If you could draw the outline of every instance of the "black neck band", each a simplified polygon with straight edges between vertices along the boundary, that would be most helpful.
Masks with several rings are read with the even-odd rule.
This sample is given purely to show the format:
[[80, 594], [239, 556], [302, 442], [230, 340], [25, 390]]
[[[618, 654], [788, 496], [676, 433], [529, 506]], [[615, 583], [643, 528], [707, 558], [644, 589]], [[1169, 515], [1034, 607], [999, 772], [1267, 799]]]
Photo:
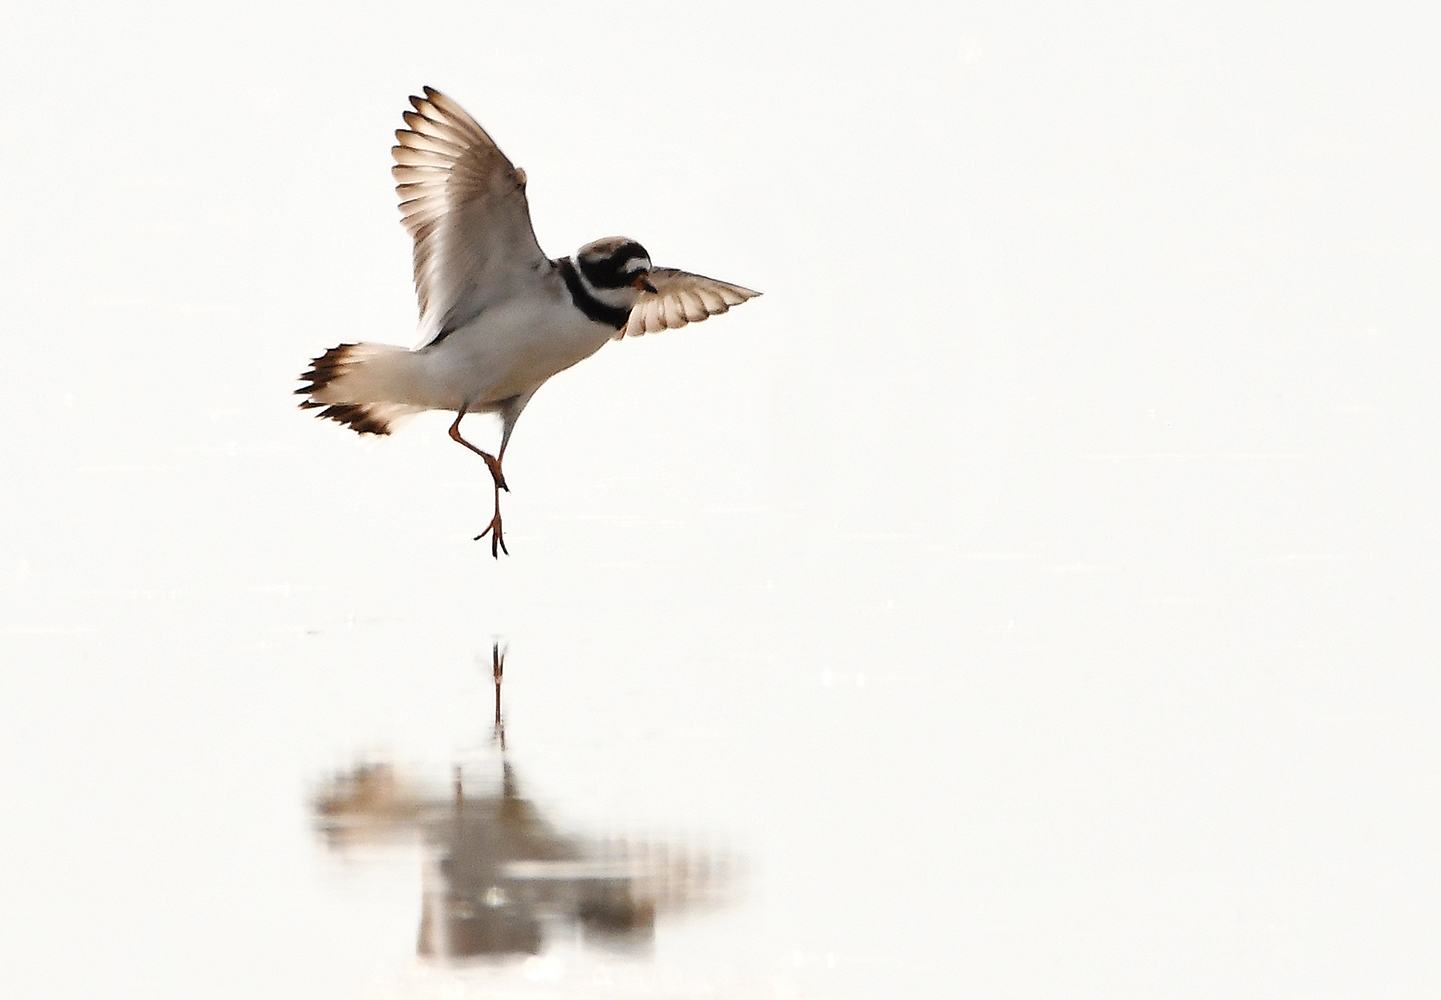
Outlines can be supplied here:
[[605, 324], [617, 330], [623, 329], [629, 319], [629, 309], [611, 306], [595, 298], [584, 285], [571, 258], [561, 258], [558, 263], [563, 279], [575, 305], [591, 320]]

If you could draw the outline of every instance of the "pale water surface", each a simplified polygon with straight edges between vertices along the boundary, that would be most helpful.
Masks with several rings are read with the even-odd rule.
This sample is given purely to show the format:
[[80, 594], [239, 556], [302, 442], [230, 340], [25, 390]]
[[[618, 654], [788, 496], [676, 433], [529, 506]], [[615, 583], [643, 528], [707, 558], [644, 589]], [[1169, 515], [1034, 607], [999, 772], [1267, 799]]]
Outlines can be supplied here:
[[[13, 425], [0, 447], [1, 980], [6, 995], [100, 997], [690, 997], [1423, 996], [1441, 988], [1438, 491], [1438, 113], [1430, 26], [1391, 13], [914, 5], [836, 9], [730, 5], [725, 15], [584, 5], [549, 10], [378, 6], [345, 17], [302, 3], [221, 15], [146, 3], [120, 14], [47, 8], [7, 32], [3, 73], [12, 121], [0, 377]], [[363, 440], [292, 409], [305, 358], [343, 339], [410, 340], [409, 250], [393, 205], [387, 150], [407, 95], [429, 82], [469, 107], [527, 173], [541, 245], [556, 256], [611, 231], [638, 237], [657, 260], [763, 289], [765, 297], [698, 327], [610, 346], [538, 394], [507, 454], [507, 560], [469, 540], [488, 518], [488, 475], [428, 414], [388, 441]], [[505, 647], [504, 751], [493, 727], [492, 644]]]

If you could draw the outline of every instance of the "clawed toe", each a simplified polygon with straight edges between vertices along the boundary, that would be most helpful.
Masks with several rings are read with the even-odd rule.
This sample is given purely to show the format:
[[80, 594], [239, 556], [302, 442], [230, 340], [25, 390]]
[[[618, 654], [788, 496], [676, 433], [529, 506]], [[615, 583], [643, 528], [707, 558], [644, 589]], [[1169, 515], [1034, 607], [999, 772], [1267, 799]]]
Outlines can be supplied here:
[[473, 539], [478, 541], [490, 534], [492, 539], [492, 556], [498, 559], [498, 555], [502, 551], [509, 555], [503, 538], [501, 518], [498, 510], [488, 527]]

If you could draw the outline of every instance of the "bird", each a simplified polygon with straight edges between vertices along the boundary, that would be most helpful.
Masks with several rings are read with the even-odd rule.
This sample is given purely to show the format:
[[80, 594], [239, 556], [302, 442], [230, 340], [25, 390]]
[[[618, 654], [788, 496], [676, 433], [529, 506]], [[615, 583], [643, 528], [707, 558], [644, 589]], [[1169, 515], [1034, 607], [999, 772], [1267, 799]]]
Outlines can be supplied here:
[[[606, 342], [697, 323], [761, 294], [755, 290], [681, 270], [653, 266], [645, 247], [628, 237], [608, 237], [588, 243], [572, 255], [551, 260], [540, 247], [531, 222], [524, 171], [515, 167], [481, 126], [459, 104], [428, 85], [403, 114], [406, 127], [396, 131], [392, 168], [403, 225], [413, 239], [414, 282], [419, 306], [419, 335], [416, 348], [374, 343], [342, 343], [323, 352], [301, 376], [300, 405], [361, 434], [389, 435], [405, 417], [426, 410], [454, 411], [449, 437], [484, 460], [494, 485], [494, 514], [476, 541], [490, 536], [492, 556], [508, 553], [503, 534], [499, 492], [509, 489], [501, 467], [516, 421], [541, 385], [554, 375], [595, 354]], [[461, 435], [461, 420], [470, 413], [496, 413], [501, 419], [500, 447], [493, 456]]]

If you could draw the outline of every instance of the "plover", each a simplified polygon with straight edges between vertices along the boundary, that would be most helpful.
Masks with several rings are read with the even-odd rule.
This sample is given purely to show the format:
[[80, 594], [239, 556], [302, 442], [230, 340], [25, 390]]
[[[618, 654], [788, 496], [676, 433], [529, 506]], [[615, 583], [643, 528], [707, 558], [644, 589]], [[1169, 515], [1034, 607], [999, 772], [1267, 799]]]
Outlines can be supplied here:
[[[747, 288], [675, 269], [653, 267], [646, 249], [632, 239], [611, 236], [585, 245], [572, 257], [551, 259], [541, 250], [532, 227], [525, 190], [526, 177], [457, 103], [427, 86], [423, 96], [412, 96], [392, 153], [403, 224], [414, 239], [414, 276], [420, 311], [418, 347], [366, 343], [342, 344], [325, 351], [302, 376], [301, 408], [321, 408], [319, 414], [364, 434], [389, 435], [402, 417], [428, 409], [456, 412], [449, 436], [484, 459], [494, 482], [495, 504], [492, 520], [476, 539], [490, 535], [493, 556], [504, 550], [499, 491], [508, 489], [501, 466], [516, 420], [539, 387], [550, 377], [597, 352], [608, 340], [680, 327], [716, 315], [759, 294]], [[476, 412], [498, 414], [503, 422], [500, 447], [494, 456], [475, 446], [459, 433], [462, 417]]]

